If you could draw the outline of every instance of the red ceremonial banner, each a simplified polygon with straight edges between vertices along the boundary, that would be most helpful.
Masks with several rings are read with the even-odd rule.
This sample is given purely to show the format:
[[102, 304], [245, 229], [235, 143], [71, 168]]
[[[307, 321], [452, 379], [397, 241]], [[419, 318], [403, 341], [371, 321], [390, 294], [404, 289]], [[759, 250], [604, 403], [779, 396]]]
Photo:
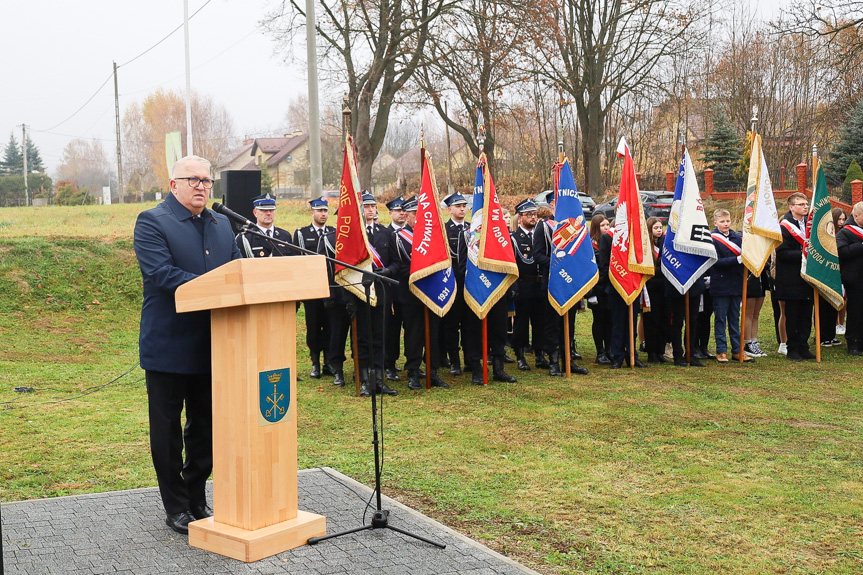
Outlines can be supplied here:
[[447, 238], [444, 225], [440, 216], [439, 201], [432, 180], [433, 174], [429, 167], [428, 157], [425, 155], [423, 162], [423, 177], [420, 191], [418, 197], [418, 208], [413, 233], [413, 245], [410, 271], [411, 275], [423, 270], [427, 270], [426, 275], [445, 268], [451, 265]]
[[618, 155], [624, 157], [624, 163], [617, 206], [616, 205], [613, 239], [609, 270], [609, 277], [616, 290], [628, 305], [637, 298], [647, 280], [654, 272], [650, 243], [647, 231], [632, 158], [624, 139], [618, 148]]
[[[359, 191], [360, 189], [353, 156], [351, 138], [347, 137], [345, 144], [343, 170], [341, 181], [335, 243], [335, 258], [346, 263], [365, 269], [372, 270], [372, 259], [366, 235]], [[362, 277], [361, 273], [337, 264], [335, 268], [335, 281], [365, 301], [365, 292], [361, 285]], [[373, 287], [370, 304], [375, 305], [376, 299]]]

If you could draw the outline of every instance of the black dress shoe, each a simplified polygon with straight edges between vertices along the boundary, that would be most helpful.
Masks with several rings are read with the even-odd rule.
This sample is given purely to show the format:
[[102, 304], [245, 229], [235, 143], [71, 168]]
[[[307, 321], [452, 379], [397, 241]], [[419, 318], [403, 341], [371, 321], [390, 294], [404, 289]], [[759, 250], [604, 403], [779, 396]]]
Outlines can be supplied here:
[[310, 376], [311, 378], [315, 379], [319, 379], [321, 376], [321, 369], [319, 365], [317, 364], [313, 364], [311, 369]]
[[636, 358], [634, 362], [634, 366], [637, 368], [645, 368], [649, 367], [649, 366], [643, 363], [637, 358]]
[[698, 359], [694, 357], [693, 356], [690, 362], [690, 366], [695, 367], [706, 367], [706, 365]]
[[446, 389], [450, 389], [450, 385], [441, 379], [437, 374], [433, 374], [431, 384], [432, 387], [438, 387]]
[[849, 347], [847, 353], [850, 356], [861, 356], [862, 353], [860, 348], [853, 347]]
[[573, 364], [571, 366], [571, 373], [573, 373], [579, 375], [586, 375], [589, 373], [587, 368], [581, 367], [577, 365]]
[[364, 381], [361, 385], [361, 391], [360, 395], [363, 397], [370, 397], [371, 393], [371, 388], [369, 383]]
[[692, 358], [697, 359], [709, 359], [701, 350], [697, 349], [692, 353]]
[[398, 381], [401, 379], [400, 378], [397, 372], [394, 368], [386, 368], [385, 371], [385, 375], [387, 380], [392, 381]]
[[213, 510], [206, 504], [202, 506], [192, 506], [190, 510], [191, 515], [197, 520], [208, 518], [213, 516]]
[[717, 357], [716, 356], [710, 353], [706, 346], [704, 346], [700, 348], [701, 355], [703, 355], [703, 357], [698, 357], [698, 359], [714, 359]]
[[339, 387], [344, 387], [346, 384], [342, 368], [337, 368], [334, 373], [333, 378], [334, 376], [333, 385]]
[[336, 374], [335, 373], [329, 365], [325, 363], [321, 369], [321, 371], [322, 375], [329, 376], [333, 376]]
[[596, 363], [602, 365], [609, 365], [612, 363], [610, 358], [603, 352], [602, 352], [598, 354], [596, 359]]
[[[675, 358], [674, 361], [674, 365], [677, 367], [687, 367], [690, 365], [686, 362], [685, 358], [679, 357], [681, 358]], [[693, 355], [693, 362], [696, 362], [700, 360], [695, 359]], [[701, 364], [702, 366], [705, 364]]]
[[611, 364], [611, 369], [621, 369], [623, 364], [623, 362], [622, 361], [614, 360]]
[[804, 361], [804, 359], [799, 353], [795, 352], [788, 352], [786, 356], [787, 359], [793, 362], [800, 362]]
[[390, 396], [394, 396], [398, 395], [398, 392], [387, 385], [385, 383], [379, 382], [377, 386], [377, 393], [386, 395]]
[[188, 524], [195, 520], [195, 519], [189, 511], [184, 511], [177, 514], [168, 514], [166, 520], [166, 525], [170, 527], [175, 532], [186, 535], [188, 534]]
[[419, 374], [418, 370], [408, 370], [408, 389], [416, 391], [424, 389], [421, 383]]
[[800, 352], [800, 355], [803, 359], [808, 360], [816, 359], [816, 355], [807, 349]]
[[505, 354], [503, 359], [504, 363], [510, 364], [512, 363], [516, 363], [516, 360], [512, 358]]

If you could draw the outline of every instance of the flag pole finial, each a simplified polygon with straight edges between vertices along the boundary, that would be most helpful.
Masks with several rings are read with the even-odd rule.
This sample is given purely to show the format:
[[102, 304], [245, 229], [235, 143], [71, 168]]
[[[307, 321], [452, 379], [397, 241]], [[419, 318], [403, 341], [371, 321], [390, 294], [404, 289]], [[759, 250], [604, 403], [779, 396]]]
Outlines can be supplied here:
[[755, 132], [757, 128], [758, 118], [758, 105], [756, 104], [757, 105], [753, 105], [753, 115], [751, 119], [752, 127], [752, 132]]
[[477, 141], [480, 153], [480, 154], [484, 153], [484, 146], [486, 138], [484, 120], [482, 112], [480, 112], [477, 124]]
[[686, 149], [686, 144], [687, 128], [681, 124], [679, 135], [679, 139], [681, 147], [681, 153], [685, 153]]

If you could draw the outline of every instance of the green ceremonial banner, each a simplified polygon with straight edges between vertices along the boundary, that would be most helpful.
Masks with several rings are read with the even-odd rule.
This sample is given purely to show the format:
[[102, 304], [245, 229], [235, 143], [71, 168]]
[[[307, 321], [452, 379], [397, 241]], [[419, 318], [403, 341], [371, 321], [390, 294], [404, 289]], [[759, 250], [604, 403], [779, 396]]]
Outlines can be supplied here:
[[175, 163], [182, 158], [182, 152], [181, 133], [178, 131], [174, 131], [166, 133], [165, 141], [166, 164], [169, 177], [171, 176], [172, 170]]
[[807, 238], [801, 270], [802, 278], [819, 291], [821, 296], [838, 310], [844, 305], [840, 273], [840, 269], [835, 234], [836, 234], [823, 166], [818, 167], [815, 189], [813, 196], [812, 205], [807, 222]]

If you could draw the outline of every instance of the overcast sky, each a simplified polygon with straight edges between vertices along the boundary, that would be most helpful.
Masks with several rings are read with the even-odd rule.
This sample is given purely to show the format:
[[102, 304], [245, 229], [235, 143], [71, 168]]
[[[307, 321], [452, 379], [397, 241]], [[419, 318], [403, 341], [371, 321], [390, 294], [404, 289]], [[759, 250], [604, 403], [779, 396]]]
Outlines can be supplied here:
[[[72, 138], [101, 138], [110, 159], [114, 157], [115, 125], [113, 79], [107, 82], [80, 112], [75, 113], [111, 74], [113, 60], [120, 66], [118, 73], [121, 115], [126, 105], [141, 100], [157, 88], [185, 90], [184, 37], [182, 28], [151, 51], [124, 66], [128, 62], [158, 42], [183, 22], [183, 0], [148, 0], [133, 3], [126, 0], [29, 0], [25, 2], [6, 1], [0, 9], [0, 50], [3, 76], [0, 112], [0, 152], [5, 146], [12, 130], [21, 141], [21, 124], [26, 122], [32, 141], [37, 145], [51, 174], [60, 161], [63, 149]], [[288, 67], [273, 55], [274, 42], [257, 27], [273, 0], [209, 0], [189, 0], [189, 15], [204, 6], [190, 22], [190, 54], [192, 87], [225, 106], [233, 119], [236, 135], [257, 134], [281, 126], [290, 100], [306, 90], [305, 65]]]
[[[111, 74], [113, 60], [122, 67], [118, 71], [121, 114], [129, 103], [139, 101], [157, 88], [185, 90], [183, 35], [182, 28], [143, 56], [131, 61], [183, 23], [183, 0], [147, 0], [133, 3], [127, 0], [5, 0], [0, 8], [0, 53], [2, 57], [3, 86], [0, 109], [0, 143], [4, 148], [12, 130], [21, 141], [21, 123], [25, 123], [51, 174], [60, 161], [64, 146], [73, 138], [100, 138], [110, 159], [114, 157], [115, 137], [113, 79], [100, 86]], [[289, 102], [306, 91], [306, 70], [304, 64], [286, 66], [274, 54], [274, 43], [257, 26], [275, 0], [189, 0], [189, 13], [200, 12], [189, 21], [192, 87], [225, 106], [233, 119], [236, 136], [259, 135], [282, 126]], [[772, 17], [784, 0], [750, 0], [765, 19]], [[301, 45], [299, 62], [305, 62], [304, 49]], [[95, 98], [78, 111], [95, 92]]]

